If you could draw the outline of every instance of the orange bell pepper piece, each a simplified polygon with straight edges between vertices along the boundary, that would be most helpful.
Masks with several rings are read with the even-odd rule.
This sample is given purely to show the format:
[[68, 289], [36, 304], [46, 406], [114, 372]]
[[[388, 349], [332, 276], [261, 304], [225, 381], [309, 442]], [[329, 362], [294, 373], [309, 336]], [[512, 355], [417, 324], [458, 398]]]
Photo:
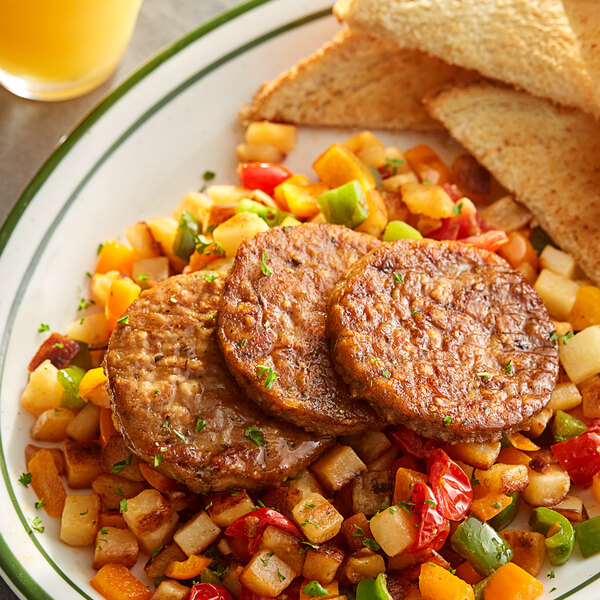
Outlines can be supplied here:
[[511, 504], [512, 498], [500, 492], [489, 490], [482, 485], [476, 485], [473, 489], [473, 501], [471, 507], [471, 512], [481, 520], [486, 521], [494, 517]]
[[501, 450], [496, 462], [503, 464], [518, 465], [523, 465], [528, 466], [531, 461], [531, 458], [523, 452], [511, 446], [509, 446]]
[[452, 177], [449, 169], [434, 150], [429, 146], [421, 144], [410, 149], [404, 153], [406, 159], [412, 168], [417, 174], [422, 182], [427, 182], [436, 185], [441, 185], [452, 182]]
[[49, 516], [60, 517], [62, 514], [66, 498], [66, 494], [63, 483], [52, 454], [49, 450], [43, 449], [38, 451], [28, 463], [28, 470], [32, 477], [31, 484], [39, 499], [43, 499], [45, 503], [44, 509]]
[[483, 580], [483, 577], [477, 573], [469, 562], [465, 561], [459, 565], [456, 569], [455, 575], [464, 581], [471, 585], [473, 585]]
[[89, 369], [84, 375], [80, 382], [79, 389], [80, 396], [85, 399], [101, 407], [110, 408], [110, 399], [106, 387], [106, 377], [102, 366], [97, 368]]
[[100, 433], [100, 440], [103, 447], [105, 446], [110, 438], [115, 435], [118, 435], [118, 432], [115, 426], [113, 421], [112, 412], [110, 408], [101, 408], [100, 413], [99, 423]]
[[491, 576], [484, 590], [484, 600], [535, 600], [543, 594], [543, 587], [542, 583], [523, 569], [514, 563], [510, 562], [503, 565], [496, 571]]
[[316, 159], [312, 167], [321, 180], [331, 188], [335, 188], [354, 180], [358, 180], [365, 190], [375, 189], [375, 181], [373, 176], [364, 163], [355, 155], [343, 146], [341, 144], [335, 143]]
[[132, 249], [114, 240], [107, 240], [103, 245], [100, 251], [98, 261], [95, 272], [102, 274], [115, 270], [127, 275], [131, 275], [135, 254]]
[[419, 587], [423, 600], [474, 600], [474, 594], [472, 586], [461, 579], [444, 568], [431, 562], [426, 562], [421, 565], [421, 569], [419, 577]]
[[178, 486], [176, 482], [163, 474], [153, 467], [140, 461], [140, 470], [143, 476], [149, 484], [160, 492], [164, 493], [175, 490]]
[[507, 436], [509, 441], [513, 447], [518, 450], [527, 451], [535, 451], [541, 449], [535, 443], [517, 431]]
[[106, 313], [108, 329], [110, 333], [116, 327], [118, 319], [120, 319], [132, 303], [141, 293], [141, 287], [128, 278], [124, 278], [113, 281], [110, 286], [106, 306]]
[[507, 260], [511, 266], [515, 269], [524, 263], [529, 263], [537, 272], [538, 264], [538, 256], [529, 239], [524, 233], [518, 231], [508, 232], [508, 241], [498, 250], [498, 254]]
[[102, 567], [90, 581], [91, 586], [108, 600], [149, 600], [152, 596], [152, 592], [123, 565], [117, 564], [107, 564]]
[[190, 579], [198, 575], [211, 564], [212, 559], [201, 555], [190, 555], [186, 561], [171, 561], [165, 569], [165, 575], [170, 578], [182, 580]]

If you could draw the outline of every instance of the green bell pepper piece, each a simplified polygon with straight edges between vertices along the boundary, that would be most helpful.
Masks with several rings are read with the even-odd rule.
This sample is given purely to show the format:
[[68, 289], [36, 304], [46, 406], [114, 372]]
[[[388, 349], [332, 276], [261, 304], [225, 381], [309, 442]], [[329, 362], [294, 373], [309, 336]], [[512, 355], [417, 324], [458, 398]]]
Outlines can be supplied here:
[[366, 203], [364, 190], [358, 180], [353, 180], [339, 187], [319, 195], [318, 200], [319, 207], [327, 222], [344, 225], [352, 229], [358, 226], [366, 220], [369, 215], [368, 207]]
[[236, 213], [246, 212], [250, 212], [255, 214], [261, 218], [271, 227], [277, 226], [288, 216], [293, 216], [291, 213], [268, 207], [256, 201], [246, 198], [241, 200], [236, 209]]
[[474, 600], [484, 600], [484, 590], [488, 583], [491, 578], [491, 574], [489, 576], [477, 583], [472, 586], [474, 594]]
[[183, 260], [188, 261], [195, 249], [197, 236], [201, 233], [199, 224], [196, 218], [189, 212], [183, 210], [181, 214], [177, 229], [173, 246], [173, 251], [175, 255]]
[[519, 493], [506, 494], [511, 497], [511, 503], [499, 513], [495, 516], [486, 522], [497, 531], [499, 531], [507, 527], [514, 519], [518, 513], [519, 503]]
[[600, 552], [600, 516], [595, 517], [582, 522], [575, 524], [575, 531], [578, 543], [582, 556], [586, 558]]
[[396, 240], [409, 238], [418, 239], [422, 239], [422, 234], [416, 229], [404, 222], [404, 221], [395, 220], [388, 222], [382, 238], [386, 242], [396, 241]]
[[451, 539], [452, 549], [467, 560], [479, 574], [485, 577], [489, 575], [498, 568], [512, 559], [513, 553], [510, 547], [491, 526], [475, 517], [471, 516], [460, 524]]
[[550, 529], [557, 525], [559, 529], [551, 536], [546, 538], [545, 542], [547, 554], [552, 565], [561, 565], [565, 563], [570, 556], [574, 546], [575, 538], [575, 533], [572, 524], [564, 516], [553, 510], [543, 507], [539, 507], [533, 510], [529, 520], [529, 524], [532, 529], [545, 535], [547, 535]]
[[58, 371], [57, 375], [57, 379], [64, 389], [65, 393], [62, 402], [62, 406], [69, 409], [75, 409], [83, 407], [86, 403], [79, 393], [79, 385], [85, 371], [76, 367], [70, 367]]
[[76, 366], [86, 371], [90, 369], [94, 366], [90, 350], [87, 343], [76, 340], [74, 340], [78, 345], [80, 349], [79, 353], [71, 360], [71, 365]]
[[393, 600], [387, 588], [387, 584], [386, 582], [387, 578], [385, 574], [381, 572], [376, 579], [364, 579], [359, 582], [357, 589], [356, 600]]
[[556, 442], [563, 442], [583, 434], [587, 431], [587, 426], [582, 421], [564, 411], [558, 410], [555, 415], [552, 427], [552, 432]]
[[222, 586], [223, 584], [221, 580], [215, 573], [215, 572], [208, 568], [206, 568], [201, 572], [200, 579], [200, 583], [207, 583], [214, 584]]

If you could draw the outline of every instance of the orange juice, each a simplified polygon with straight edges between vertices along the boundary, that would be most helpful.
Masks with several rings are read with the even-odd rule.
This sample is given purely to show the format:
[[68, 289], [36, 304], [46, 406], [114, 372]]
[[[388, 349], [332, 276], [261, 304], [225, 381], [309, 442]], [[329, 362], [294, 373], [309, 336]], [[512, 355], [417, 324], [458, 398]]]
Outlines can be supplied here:
[[58, 99], [79, 95], [91, 89], [109, 77], [116, 67], [127, 45], [135, 23], [141, 0], [0, 0], [0, 83], [17, 94], [40, 99]]

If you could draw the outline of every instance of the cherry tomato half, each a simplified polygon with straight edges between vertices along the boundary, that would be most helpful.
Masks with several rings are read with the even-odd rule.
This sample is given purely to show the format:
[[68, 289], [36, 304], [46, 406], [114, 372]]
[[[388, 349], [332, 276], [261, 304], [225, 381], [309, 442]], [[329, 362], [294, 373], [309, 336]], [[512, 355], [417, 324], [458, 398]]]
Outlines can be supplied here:
[[218, 585], [207, 583], [200, 583], [198, 584], [194, 584], [191, 590], [190, 600], [233, 600], [231, 594], [224, 588]]
[[387, 433], [391, 439], [392, 444], [400, 451], [411, 454], [419, 458], [426, 458], [435, 447], [431, 440], [427, 440], [403, 425], [397, 425], [387, 430]]
[[291, 172], [281, 165], [275, 163], [257, 162], [254, 161], [250, 162], [243, 162], [238, 165], [237, 173], [240, 181], [243, 187], [251, 190], [258, 189], [270, 195], [273, 195], [275, 187], [292, 176]]
[[473, 492], [470, 480], [462, 469], [441, 449], [436, 449], [432, 455], [429, 477], [430, 484], [437, 503], [437, 511], [446, 518], [456, 521], [464, 519], [468, 514], [473, 498]]
[[581, 435], [551, 446], [551, 450], [561, 465], [568, 473], [572, 481], [576, 484], [584, 487], [590, 485], [594, 474], [600, 471], [600, 432], [596, 424], [592, 422], [592, 429]]
[[429, 548], [437, 551], [442, 547], [448, 535], [450, 528], [449, 521], [438, 512], [437, 507], [437, 503], [432, 491], [425, 483], [418, 481], [413, 486], [411, 499], [414, 504], [414, 515], [420, 515], [420, 522], [416, 540], [407, 550], [411, 552], [423, 549]]

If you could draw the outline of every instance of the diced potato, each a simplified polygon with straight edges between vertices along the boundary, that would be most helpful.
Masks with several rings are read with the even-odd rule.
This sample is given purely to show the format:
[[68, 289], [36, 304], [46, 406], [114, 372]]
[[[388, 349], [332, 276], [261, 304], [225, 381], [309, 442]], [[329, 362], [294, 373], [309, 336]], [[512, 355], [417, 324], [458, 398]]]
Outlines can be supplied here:
[[297, 142], [297, 130], [296, 126], [265, 121], [250, 123], [246, 130], [245, 137], [247, 143], [252, 144], [269, 144], [274, 146], [283, 154], [287, 154], [293, 150]]
[[201, 554], [219, 535], [221, 530], [211, 519], [206, 512], [201, 511], [193, 517], [174, 534], [173, 539], [185, 553], [189, 556], [193, 554]]
[[34, 457], [37, 452], [41, 450], [46, 450], [50, 451], [54, 460], [57, 470], [59, 474], [63, 474], [65, 470], [64, 456], [61, 448], [43, 448], [39, 446], [32, 444], [28, 444], [25, 448], [25, 462], [28, 464], [30, 460]]
[[393, 474], [388, 471], [375, 471], [365, 473], [356, 478], [351, 484], [352, 494], [352, 509], [355, 514], [361, 512], [368, 516], [372, 515], [383, 507], [388, 506], [391, 502], [394, 485], [394, 481]]
[[470, 480], [471, 479], [472, 479], [474, 475], [474, 468], [471, 466], [459, 460], [455, 460], [456, 464], [460, 467]]
[[391, 470], [392, 466], [398, 455], [398, 450], [392, 446], [388, 451], [375, 460], [367, 463], [368, 471], [387, 471]]
[[144, 553], [150, 555], [154, 549], [170, 541], [178, 521], [178, 515], [158, 491], [153, 489], [147, 489], [127, 501], [127, 510], [123, 514], [128, 527], [136, 536], [139, 542], [140, 548]]
[[385, 572], [385, 562], [382, 556], [368, 549], [365, 548], [353, 554], [348, 558], [343, 567], [343, 571], [346, 578], [353, 584], [359, 583], [362, 579], [371, 578], [375, 578], [381, 573]]
[[85, 442], [69, 441], [64, 444], [64, 453], [67, 479], [69, 486], [73, 489], [81, 489], [90, 488], [93, 481], [97, 477], [102, 473], [101, 458], [101, 450], [100, 443], [96, 441]]
[[142, 483], [129, 480], [124, 478], [117, 474], [111, 473], [102, 473], [95, 478], [91, 485], [92, 489], [101, 497], [102, 503], [106, 510], [119, 510], [120, 503], [123, 498], [130, 499], [142, 492], [145, 486]]
[[159, 245], [155, 240], [148, 226], [145, 222], [139, 222], [134, 225], [125, 229], [125, 235], [129, 243], [134, 250], [136, 259], [148, 259], [160, 256], [161, 251]]
[[44, 411], [36, 420], [31, 429], [31, 438], [36, 441], [55, 442], [65, 441], [67, 434], [67, 429], [69, 424], [75, 417], [75, 413], [69, 409], [59, 408], [55, 408]]
[[591, 326], [600, 324], [600, 288], [592, 285], [582, 285], [579, 289], [573, 306], [568, 316], [573, 325], [574, 329], [579, 331]]
[[86, 343], [91, 346], [99, 347], [106, 346], [108, 342], [108, 329], [106, 317], [104, 311], [84, 316], [66, 326], [65, 333], [71, 339]]
[[542, 269], [535, 283], [534, 288], [541, 298], [552, 316], [560, 320], [566, 320], [575, 302], [576, 297], [579, 285], [573, 281], [548, 269]]
[[382, 432], [364, 432], [362, 433], [340, 438], [340, 443], [352, 447], [364, 463], [369, 463], [377, 459], [393, 447], [387, 436]]
[[207, 499], [208, 503], [208, 514], [215, 524], [221, 527], [227, 527], [240, 517], [250, 512], [254, 509], [255, 504], [249, 496], [246, 491], [242, 491], [235, 496], [228, 493], [224, 494], [219, 494], [211, 496]]
[[279, 163], [285, 158], [285, 155], [278, 150], [274, 145], [268, 144], [253, 144], [244, 143], [236, 145], [236, 151], [237, 157], [240, 162], [253, 161]]
[[28, 411], [36, 416], [40, 415], [47, 410], [60, 408], [65, 391], [62, 385], [58, 382], [57, 377], [58, 370], [49, 360], [45, 360], [30, 374], [28, 383], [23, 393], [21, 400], [22, 406]]
[[426, 483], [428, 482], [428, 475], [410, 469], [399, 467], [396, 472], [393, 496], [393, 503], [396, 504], [402, 501], [410, 501], [412, 494], [412, 489], [415, 483], [419, 481]]
[[101, 528], [105, 527], [112, 528], [126, 529], [127, 527], [126, 523], [122, 515], [117, 513], [105, 513], [101, 512], [99, 519], [99, 527]]
[[508, 233], [514, 231], [521, 229], [527, 225], [533, 217], [532, 213], [528, 209], [516, 202], [512, 196], [507, 195], [479, 211], [479, 214], [484, 221], [493, 227], [504, 231]]
[[600, 418], [600, 375], [596, 375], [582, 382], [579, 386], [582, 401], [583, 415], [588, 418]]
[[62, 480], [56, 467], [52, 453], [49, 450], [43, 449], [38, 451], [28, 463], [28, 470], [31, 475], [31, 485], [39, 499], [44, 501], [44, 509], [48, 515], [57, 517], [61, 515], [65, 504], [66, 494]]
[[356, 231], [366, 233], [375, 237], [379, 237], [383, 232], [388, 222], [388, 215], [387, 208], [380, 194], [377, 190], [368, 190], [365, 196], [368, 212], [368, 216], [365, 221], [356, 227]]
[[92, 298], [96, 305], [103, 307], [105, 307], [108, 297], [110, 287], [113, 282], [121, 278], [122, 276], [120, 272], [115, 270], [113, 270], [106, 273], [95, 273], [92, 278], [90, 290]]
[[538, 413], [531, 419], [529, 426], [527, 430], [527, 434], [531, 437], [538, 438], [544, 431], [548, 423], [553, 415], [552, 407], [546, 406]]
[[304, 493], [299, 489], [288, 487], [275, 487], [273, 488], [267, 488], [261, 497], [264, 504], [280, 512], [290, 518], [292, 517], [292, 510], [295, 505], [302, 500]]
[[258, 215], [248, 212], [243, 212], [235, 215], [217, 227], [213, 232], [213, 238], [223, 249], [227, 258], [234, 257], [238, 248], [245, 239], [253, 238], [259, 232], [267, 231], [270, 227]]
[[166, 567], [173, 561], [181, 561], [185, 560], [187, 556], [175, 542], [173, 542], [160, 548], [160, 546], [154, 549], [144, 568], [145, 574], [151, 579], [156, 579], [164, 576]]
[[[341, 144], [347, 149], [357, 155], [360, 160], [367, 165], [375, 167], [384, 166], [386, 157], [386, 149], [383, 143], [370, 131], [364, 131], [353, 136]], [[404, 169], [408, 168], [406, 161], [403, 162]]]
[[99, 525], [98, 524], [100, 512], [100, 497], [96, 494], [90, 494], [86, 495], [67, 495], [62, 515], [61, 521], [60, 540], [71, 546], [86, 546], [94, 544]]
[[298, 537], [275, 526], [269, 525], [264, 529], [262, 536], [261, 549], [266, 549], [273, 552], [282, 560], [297, 574], [302, 572], [306, 556], [306, 548]]
[[445, 451], [452, 457], [462, 461], [469, 465], [479, 469], [488, 469], [493, 465], [497, 458], [501, 448], [500, 442], [481, 443], [469, 442], [460, 442], [456, 444], [446, 444], [444, 447]]
[[92, 403], [87, 403], [68, 423], [66, 429], [66, 434], [72, 439], [79, 441], [91, 441], [98, 438], [99, 434], [99, 423], [100, 407]]
[[527, 467], [523, 465], [513, 465], [497, 463], [487, 470], [475, 470], [475, 478], [479, 480], [479, 484], [490, 490], [507, 494], [522, 491], [528, 484], [529, 480]]
[[117, 472], [113, 470], [118, 467], [118, 472], [120, 476], [133, 481], [143, 482], [145, 479], [140, 470], [139, 465], [140, 461], [136, 456], [132, 455], [131, 451], [127, 448], [121, 435], [112, 435], [102, 449], [102, 466], [106, 472]]
[[551, 399], [548, 405], [555, 414], [558, 410], [567, 411], [576, 407], [582, 403], [582, 396], [575, 383], [558, 383], [552, 393]]
[[178, 224], [183, 210], [189, 213], [199, 222], [202, 231], [206, 231], [208, 226], [210, 212], [214, 204], [213, 198], [200, 192], [190, 191], [185, 196], [178, 205], [172, 214], [172, 217]]
[[371, 531], [374, 538], [388, 556], [395, 556], [403, 552], [416, 541], [418, 527], [418, 523], [413, 514], [403, 508], [392, 506], [372, 517], [370, 524]]
[[526, 280], [533, 286], [537, 278], [538, 272], [535, 267], [534, 268], [530, 262], [524, 262], [517, 266], [516, 270], [521, 273]]
[[600, 325], [596, 325], [585, 329], [577, 334], [569, 340], [568, 344], [560, 347], [559, 354], [560, 360], [564, 369], [573, 383], [578, 384], [595, 375], [600, 373]]
[[165, 255], [152, 258], [134, 260], [132, 271], [132, 277], [142, 288], [146, 288], [169, 277], [169, 260]]
[[[419, 215], [417, 220], [416, 227], [421, 234], [426, 237], [430, 233], [436, 230], [442, 226], [442, 220], [432, 218], [426, 215]], [[464, 198], [463, 202], [469, 199]]]
[[152, 596], [152, 592], [130, 572], [128, 568], [123, 565], [115, 564], [107, 564], [102, 567], [90, 581], [90, 585], [107, 600], [150, 600]]
[[335, 577], [344, 559], [344, 552], [336, 546], [330, 545], [326, 545], [315, 549], [309, 549], [306, 555], [306, 559], [303, 566], [302, 575], [309, 581], [315, 580], [324, 585], [331, 583]]
[[543, 506], [548, 507], [556, 505], [563, 500], [568, 493], [570, 488], [570, 479], [568, 473], [559, 465], [553, 464], [544, 472], [539, 472], [529, 468], [529, 483], [522, 493], [523, 500], [532, 506], [536, 507]]
[[581, 498], [573, 495], [568, 495], [559, 503], [551, 508], [553, 510], [563, 515], [572, 522], [580, 522], [583, 518], [583, 502]]
[[316, 478], [308, 469], [304, 469], [297, 474], [294, 478], [288, 480], [285, 485], [291, 488], [301, 490], [305, 496], [314, 493], [323, 494], [324, 490]]
[[449, 570], [451, 567], [450, 563], [437, 552], [429, 548], [426, 548], [412, 552], [404, 552], [392, 557], [388, 557], [388, 571], [403, 571], [401, 570], [417, 567], [426, 562], [430, 562]]
[[393, 192], [401, 192], [403, 185], [407, 183], [419, 183], [419, 179], [413, 171], [410, 171], [406, 173], [397, 174], [382, 180], [382, 185], [385, 190]]
[[573, 256], [554, 247], [549, 244], [543, 250], [539, 258], [541, 268], [550, 270], [566, 278], [571, 279], [574, 277], [576, 268], [575, 260]]
[[267, 550], [262, 550], [255, 554], [246, 566], [243, 571], [240, 578], [242, 584], [252, 592], [269, 597], [274, 597], [279, 595], [292, 582], [296, 575], [292, 569], [283, 561], [275, 555], [271, 555]]
[[190, 588], [174, 580], [168, 579], [161, 582], [155, 591], [150, 600], [188, 600], [191, 592]]
[[521, 451], [511, 446], [507, 446], [506, 448], [502, 449], [498, 457], [498, 462], [503, 464], [516, 465], [522, 465], [529, 466], [531, 459], [528, 455]]
[[242, 590], [242, 585], [240, 581], [240, 577], [244, 567], [238, 563], [234, 562], [230, 564], [229, 569], [222, 577], [223, 584], [232, 594], [235, 599], [240, 597]]
[[292, 510], [294, 520], [300, 527], [303, 534], [312, 542], [317, 544], [322, 543], [334, 537], [339, 533], [343, 519], [342, 515], [337, 511], [333, 505], [318, 493], [313, 493], [304, 497]]
[[535, 577], [540, 573], [546, 556], [545, 538], [543, 534], [533, 531], [529, 531], [505, 529], [500, 532], [500, 536], [508, 543], [513, 551], [513, 556], [512, 561], [516, 564]]
[[360, 459], [354, 450], [349, 446], [343, 446], [338, 444], [329, 450], [311, 465], [310, 469], [324, 487], [332, 491], [338, 490], [368, 469]]
[[235, 215], [236, 214], [237, 204], [229, 203], [231, 204], [213, 204], [210, 208], [206, 231], [211, 231], [219, 225]]
[[[363, 513], [358, 513], [344, 520], [341, 527], [341, 533], [344, 537], [348, 546], [352, 552], [362, 549], [364, 547], [363, 540], [366, 538], [373, 538], [370, 528], [369, 522]], [[364, 531], [364, 535], [360, 534]]]
[[421, 183], [407, 183], [403, 184], [401, 190], [403, 200], [412, 214], [423, 214], [429, 217], [437, 219], [452, 217], [453, 215], [454, 203], [448, 194], [441, 186]]
[[168, 217], [154, 217], [147, 220], [146, 222], [154, 239], [161, 248], [161, 254], [167, 256], [172, 267], [178, 272], [182, 271], [186, 263], [180, 258], [175, 255], [174, 250], [174, 245], [178, 224], [178, 220]]
[[238, 204], [244, 198], [248, 198], [250, 194], [250, 190], [238, 186], [230, 185], [212, 185], [207, 188], [207, 193], [214, 203], [219, 204]]

